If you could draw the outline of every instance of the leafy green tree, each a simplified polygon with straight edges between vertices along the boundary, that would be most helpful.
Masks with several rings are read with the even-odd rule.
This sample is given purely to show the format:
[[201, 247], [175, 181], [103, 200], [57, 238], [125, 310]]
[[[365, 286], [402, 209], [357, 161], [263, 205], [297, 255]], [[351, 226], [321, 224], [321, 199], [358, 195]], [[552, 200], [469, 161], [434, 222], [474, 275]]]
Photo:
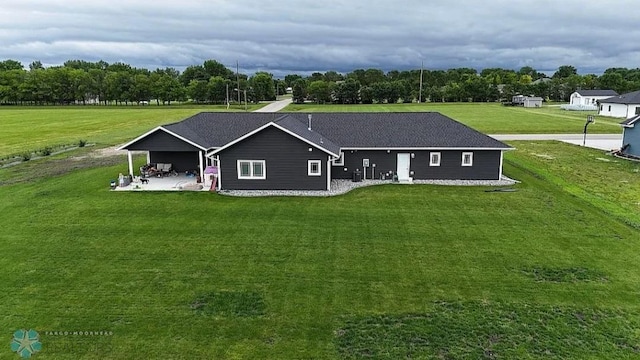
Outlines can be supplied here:
[[307, 93], [307, 84], [306, 80], [300, 78], [296, 80], [295, 80], [292, 85], [292, 99], [294, 103], [300, 104], [304, 103], [305, 100], [308, 94]]
[[552, 78], [557, 79], [562, 79], [567, 78], [572, 75], [577, 75], [577, 71], [575, 67], [570, 65], [563, 65], [559, 67], [559, 69], [553, 74]]
[[352, 78], [347, 79], [347, 80], [336, 85], [334, 89], [334, 93], [333, 97], [337, 103], [344, 104], [355, 104], [359, 103], [359, 99], [360, 85], [358, 81]]
[[294, 82], [298, 80], [298, 79], [302, 79], [302, 76], [301, 76], [297, 74], [289, 74], [284, 77], [284, 80], [286, 87], [293, 87]]
[[15, 60], [7, 59], [8, 60], [0, 61], [0, 71], [18, 70], [22, 70], [24, 69], [22, 63], [19, 63], [21, 62]]
[[24, 99], [20, 89], [21, 86], [25, 81], [27, 73], [24, 69], [14, 69], [12, 70], [0, 71], [0, 103], [7, 103], [16, 104]]
[[133, 79], [132, 85], [130, 91], [130, 100], [139, 102], [143, 101], [147, 101], [151, 98], [152, 90], [152, 84], [149, 76], [142, 74], [137, 74]]
[[272, 76], [271, 74], [264, 72], [257, 72], [254, 76], [249, 79], [249, 85], [253, 90], [255, 98], [254, 102], [255, 101], [268, 100], [275, 100], [275, 87]]
[[230, 79], [234, 77], [234, 72], [219, 62], [215, 60], [205, 60], [202, 67], [208, 78], [215, 77], [221, 77], [224, 79]]
[[[371, 87], [367, 86], [363, 86], [360, 90], [360, 100], [362, 104], [372, 104], [374, 99], [373, 98], [373, 91]], [[358, 80], [353, 80], [356, 81]]]
[[319, 104], [331, 102], [331, 88], [329, 83], [323, 80], [318, 80], [310, 83], [307, 90], [309, 98]]
[[209, 89], [209, 95], [212, 102], [215, 103], [222, 104], [226, 102], [227, 90], [227, 86], [230, 85], [230, 81], [220, 76], [214, 76], [209, 79], [208, 87]]
[[190, 98], [194, 101], [198, 103], [203, 103], [207, 101], [208, 97], [208, 81], [198, 80], [193, 79], [189, 84], [187, 88], [187, 93]]
[[323, 79], [328, 82], [335, 82], [344, 80], [344, 76], [343, 75], [338, 73], [335, 71], [328, 71], [323, 75]]
[[180, 80], [184, 86], [189, 86], [192, 80], [205, 81], [209, 79], [210, 77], [205, 69], [202, 65], [195, 65], [193, 66], [188, 66], [183, 72], [180, 77]]

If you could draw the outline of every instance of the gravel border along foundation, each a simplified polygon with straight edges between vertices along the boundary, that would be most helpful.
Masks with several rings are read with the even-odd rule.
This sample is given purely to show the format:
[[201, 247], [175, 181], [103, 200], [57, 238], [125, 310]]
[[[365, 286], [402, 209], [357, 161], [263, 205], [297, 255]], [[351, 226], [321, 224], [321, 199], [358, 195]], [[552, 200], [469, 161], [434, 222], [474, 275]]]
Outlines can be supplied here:
[[[286, 196], [308, 196], [323, 197], [334, 196], [344, 194], [356, 188], [375, 185], [392, 184], [390, 180], [364, 180], [360, 182], [353, 182], [350, 180], [331, 180], [331, 191], [319, 190], [312, 191], [302, 190], [224, 190], [217, 192], [222, 195], [242, 197]], [[412, 184], [425, 184], [455, 186], [511, 186], [519, 182], [504, 176], [499, 180], [414, 180]], [[397, 185], [405, 185], [403, 184], [393, 183]]]

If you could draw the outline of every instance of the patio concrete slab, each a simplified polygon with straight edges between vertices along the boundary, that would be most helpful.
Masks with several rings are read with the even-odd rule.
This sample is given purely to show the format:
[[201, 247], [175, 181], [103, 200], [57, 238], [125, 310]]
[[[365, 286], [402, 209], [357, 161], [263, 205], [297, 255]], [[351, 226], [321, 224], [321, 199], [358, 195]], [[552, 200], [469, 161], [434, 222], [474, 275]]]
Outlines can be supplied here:
[[144, 183], [136, 179], [129, 185], [123, 187], [117, 186], [114, 191], [208, 191], [210, 186], [203, 186], [202, 189], [196, 189], [202, 184], [196, 182], [196, 177], [189, 177], [183, 174], [180, 174], [176, 176], [170, 175], [162, 177], [152, 177], [148, 178], [148, 182]]

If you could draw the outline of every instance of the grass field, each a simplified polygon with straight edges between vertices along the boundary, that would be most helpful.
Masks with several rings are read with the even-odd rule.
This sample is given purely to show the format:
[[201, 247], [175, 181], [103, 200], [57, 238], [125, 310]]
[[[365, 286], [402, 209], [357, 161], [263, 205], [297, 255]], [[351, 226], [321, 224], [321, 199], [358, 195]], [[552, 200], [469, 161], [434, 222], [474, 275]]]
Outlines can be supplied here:
[[[88, 106], [86, 107], [50, 107], [0, 108], [0, 158], [29, 151], [35, 151], [51, 146], [76, 143], [82, 139], [98, 145], [116, 145], [131, 139], [159, 125], [181, 120], [200, 111], [223, 111], [227, 109], [223, 106], [211, 106], [131, 107], [114, 107]], [[586, 113], [569, 112], [553, 107], [530, 109], [507, 107], [496, 104], [469, 104], [465, 103], [445, 104], [430, 103], [425, 104], [363, 105], [352, 106], [342, 105], [291, 105], [284, 110], [306, 112], [327, 111], [438, 111], [486, 133], [492, 134], [521, 133], [581, 133], [586, 119]], [[618, 120], [598, 117], [596, 124], [589, 126], [589, 133], [622, 133]], [[249, 111], [254, 110], [261, 105], [251, 105]]]
[[[225, 106], [188, 106], [110, 107], [98, 106], [50, 107], [10, 107], [0, 108], [0, 157], [27, 151], [35, 151], [48, 146], [54, 146], [77, 143], [81, 139], [100, 145], [113, 145], [125, 142], [159, 125], [181, 120], [202, 111], [227, 111]], [[249, 112], [261, 106], [253, 105], [248, 108]], [[232, 110], [243, 112], [245, 108]]]
[[579, 197], [605, 212], [617, 217], [640, 230], [640, 163], [621, 159], [606, 155], [603, 151], [575, 146], [559, 142], [511, 142], [518, 150], [505, 155], [505, 161], [534, 173], [538, 176], [563, 188], [566, 192]]
[[[25, 166], [20, 183], [0, 186], [0, 269], [0, 328], [4, 329], [7, 346], [0, 346], [0, 358], [15, 358], [8, 346], [13, 329], [30, 328], [40, 331], [43, 348], [37, 359], [119, 359], [123, 358], [224, 359], [376, 358], [491, 359], [640, 359], [640, 232], [628, 224], [638, 220], [632, 212], [635, 190], [615, 196], [623, 180], [637, 187], [637, 167], [594, 159], [601, 153], [563, 144], [519, 142], [506, 159], [505, 173], [521, 181], [511, 193], [485, 192], [486, 188], [388, 185], [361, 189], [333, 198], [231, 198], [208, 193], [109, 193], [107, 179], [127, 169], [124, 157], [119, 164], [65, 172], [65, 168], [38, 176], [38, 164], [75, 169], [76, 165], [45, 159]], [[106, 331], [108, 335], [55, 335], [67, 331]], [[617, 196], [624, 201], [619, 212], [608, 211]]]
[[[516, 134], [559, 133], [582, 133], [587, 115], [595, 115], [597, 112], [584, 112], [566, 111], [554, 106], [547, 106], [540, 108], [507, 107], [494, 103], [413, 103], [411, 104], [383, 104], [361, 105], [339, 105], [293, 104], [288, 106], [284, 111], [302, 112], [332, 112], [336, 111], [353, 112], [401, 112], [436, 111], [462, 122], [482, 132], [490, 134]], [[604, 117], [596, 116], [596, 124], [589, 126], [589, 133], [621, 133], [620, 120]]]

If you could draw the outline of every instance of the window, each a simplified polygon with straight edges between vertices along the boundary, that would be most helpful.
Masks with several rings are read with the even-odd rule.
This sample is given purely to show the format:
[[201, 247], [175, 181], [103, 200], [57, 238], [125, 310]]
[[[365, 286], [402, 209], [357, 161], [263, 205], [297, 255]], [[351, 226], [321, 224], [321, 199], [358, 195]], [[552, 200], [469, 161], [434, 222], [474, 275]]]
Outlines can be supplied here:
[[237, 163], [238, 179], [266, 179], [266, 167], [265, 160], [238, 160]]
[[340, 151], [339, 158], [333, 160], [332, 163], [333, 165], [338, 166], [343, 166], [344, 164], [344, 153]]
[[308, 176], [321, 176], [321, 160], [309, 160], [308, 163]]
[[635, 110], [635, 115], [640, 115], [640, 107], [636, 107]]
[[431, 152], [430, 155], [430, 166], [440, 166], [441, 157], [441, 153], [439, 152]]
[[604, 110], [603, 109], [603, 105], [600, 105], [600, 111]]
[[472, 166], [473, 162], [473, 153], [471, 152], [463, 152], [462, 155], [462, 166]]
[[608, 106], [608, 111], [611, 112], [611, 105]]

